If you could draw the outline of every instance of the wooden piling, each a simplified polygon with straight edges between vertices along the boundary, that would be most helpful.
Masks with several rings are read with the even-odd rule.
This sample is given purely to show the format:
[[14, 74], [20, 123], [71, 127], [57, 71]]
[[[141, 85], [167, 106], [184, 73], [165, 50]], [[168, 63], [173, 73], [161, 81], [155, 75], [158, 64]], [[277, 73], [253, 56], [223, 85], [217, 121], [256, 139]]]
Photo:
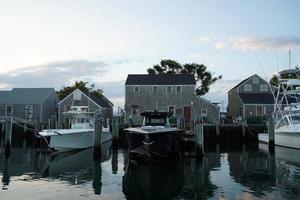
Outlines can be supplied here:
[[24, 132], [23, 143], [23, 147], [26, 147], [26, 142], [27, 134], [28, 126], [26, 122], [25, 121], [24, 125], [23, 129], [24, 127]]
[[204, 144], [203, 140], [204, 142], [203, 135], [203, 125], [198, 119], [197, 122], [195, 124], [195, 142], [196, 150], [195, 148], [196, 154], [196, 158], [198, 158], [202, 159], [203, 157], [204, 151], [203, 147], [204, 149]]
[[102, 182], [102, 172], [101, 161], [97, 159], [95, 161], [94, 159], [93, 168], [93, 181], [92, 185], [93, 185], [94, 192], [96, 195], [100, 195], [101, 194]]
[[100, 113], [96, 113], [95, 118], [94, 136], [94, 159], [99, 159], [100, 161], [101, 157], [101, 150], [102, 144], [101, 140], [102, 132], [102, 119]]
[[243, 120], [241, 127], [242, 125], [242, 136], [243, 142], [245, 140], [246, 136], [246, 122]]
[[11, 146], [12, 132], [12, 117], [10, 116], [6, 116], [5, 119], [6, 120], [5, 125], [6, 126], [5, 129], [5, 153], [6, 155], [10, 155], [11, 150]]
[[216, 140], [218, 144], [220, 141], [220, 124], [218, 121], [216, 124]]
[[273, 116], [269, 118], [268, 121], [268, 127], [269, 143], [268, 142], [269, 151], [272, 153], [274, 153], [275, 149], [275, 135], [274, 124], [274, 120]]

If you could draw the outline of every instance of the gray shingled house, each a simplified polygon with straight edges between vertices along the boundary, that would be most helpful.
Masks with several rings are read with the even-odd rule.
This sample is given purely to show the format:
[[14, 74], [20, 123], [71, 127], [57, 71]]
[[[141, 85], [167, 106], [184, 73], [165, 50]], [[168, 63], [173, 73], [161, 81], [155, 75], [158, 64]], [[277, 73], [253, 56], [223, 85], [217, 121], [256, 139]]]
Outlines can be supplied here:
[[101, 111], [103, 119], [104, 119], [104, 123], [106, 126], [106, 119], [110, 119], [111, 120], [113, 116], [113, 103], [108, 100], [105, 96], [97, 96], [87, 91], [82, 91], [78, 89], [76, 89], [70, 94], [65, 98], [58, 103], [58, 120], [59, 124], [63, 124], [65, 126], [63, 127], [68, 127], [70, 123], [68, 118], [63, 115], [63, 112], [65, 112], [69, 111], [70, 107], [73, 106], [88, 106], [90, 112], [91, 111], [92, 112]]
[[256, 74], [254, 74], [241, 82], [231, 89], [228, 93], [228, 112], [230, 116], [234, 119], [241, 117], [245, 119], [252, 117], [261, 117], [270, 115], [272, 113], [274, 105], [274, 99], [270, 88], [267, 81], [262, 78]]
[[140, 113], [147, 110], [154, 110], [152, 109], [164, 110], [173, 112], [175, 117], [184, 117], [185, 119], [186, 125], [189, 125], [190, 121], [198, 115], [204, 115], [207, 123], [215, 123], [219, 122], [219, 118], [220, 108], [216, 105], [202, 98], [195, 95], [195, 90], [196, 84], [194, 76], [190, 74], [161, 74], [157, 75], [139, 74], [129, 74], [125, 84], [125, 121], [128, 122], [128, 118], [132, 117], [134, 122], [138, 124], [142, 124], [142, 120]]
[[15, 88], [9, 91], [0, 91], [0, 116], [9, 115], [13, 115], [14, 119], [24, 123], [25, 122], [33, 125], [35, 121], [42, 123], [47, 123], [48, 119], [52, 117], [52, 116], [56, 114], [58, 99], [56, 92], [53, 88]]

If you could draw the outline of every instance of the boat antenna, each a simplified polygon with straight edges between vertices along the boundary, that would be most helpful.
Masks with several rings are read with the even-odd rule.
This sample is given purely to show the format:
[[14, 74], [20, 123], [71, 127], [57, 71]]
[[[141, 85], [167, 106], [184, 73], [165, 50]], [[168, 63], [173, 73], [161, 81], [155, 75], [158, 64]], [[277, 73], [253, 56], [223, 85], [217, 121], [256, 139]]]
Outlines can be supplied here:
[[288, 52], [289, 60], [289, 70], [291, 67], [291, 50], [290, 48]]

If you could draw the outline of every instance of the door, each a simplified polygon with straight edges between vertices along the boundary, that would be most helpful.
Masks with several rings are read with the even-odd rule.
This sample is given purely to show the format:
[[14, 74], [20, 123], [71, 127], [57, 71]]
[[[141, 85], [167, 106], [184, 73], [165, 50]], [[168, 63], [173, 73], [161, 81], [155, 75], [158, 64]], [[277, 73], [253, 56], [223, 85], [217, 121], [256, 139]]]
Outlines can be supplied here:
[[184, 107], [184, 115], [185, 123], [185, 127], [190, 127], [191, 117], [191, 107], [187, 106], [188, 107]]

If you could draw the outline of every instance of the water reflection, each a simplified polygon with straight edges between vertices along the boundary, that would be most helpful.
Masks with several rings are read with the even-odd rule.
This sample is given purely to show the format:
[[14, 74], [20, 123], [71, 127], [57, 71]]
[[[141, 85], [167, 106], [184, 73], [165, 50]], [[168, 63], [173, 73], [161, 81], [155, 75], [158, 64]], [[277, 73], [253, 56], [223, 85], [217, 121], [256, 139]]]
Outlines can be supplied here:
[[166, 164], [155, 163], [151, 163], [139, 164], [133, 160], [129, 160], [127, 165], [125, 174], [123, 178], [123, 193], [126, 195], [127, 199], [134, 200], [138, 200], [142, 199], [149, 200], [165, 199], [165, 200], [174, 198], [179, 192], [184, 182], [183, 165], [183, 161], [176, 161]]
[[[0, 198], [13, 199], [14, 191], [16, 183], [22, 181], [22, 187], [27, 188], [28, 195], [35, 195], [39, 200], [38, 195], [49, 195], [48, 198], [55, 197], [57, 190], [48, 194], [38, 193], [38, 189], [34, 189], [25, 181], [43, 182], [34, 186], [41, 189], [45, 183], [53, 183], [62, 191], [76, 190], [79, 188], [90, 191], [91, 199], [97, 199], [99, 194], [105, 199], [118, 199], [122, 198], [131, 199], [255, 199], [300, 199], [300, 150], [276, 147], [275, 154], [268, 154], [268, 147], [263, 145], [250, 149], [245, 146], [241, 146], [240, 150], [230, 150], [218, 145], [210, 152], [206, 152], [202, 161], [198, 162], [193, 158], [186, 158], [176, 162], [149, 164], [138, 164], [128, 158], [128, 153], [127, 149], [110, 150], [110, 146], [103, 146], [102, 161], [93, 159], [93, 149], [63, 154], [53, 157], [46, 154], [38, 153], [32, 148], [13, 148], [10, 157], [6, 157], [2, 151], [0, 155], [0, 176], [2, 183], [2, 189], [0, 193]], [[81, 189], [78, 196], [72, 196], [73, 199], [81, 199]]]

